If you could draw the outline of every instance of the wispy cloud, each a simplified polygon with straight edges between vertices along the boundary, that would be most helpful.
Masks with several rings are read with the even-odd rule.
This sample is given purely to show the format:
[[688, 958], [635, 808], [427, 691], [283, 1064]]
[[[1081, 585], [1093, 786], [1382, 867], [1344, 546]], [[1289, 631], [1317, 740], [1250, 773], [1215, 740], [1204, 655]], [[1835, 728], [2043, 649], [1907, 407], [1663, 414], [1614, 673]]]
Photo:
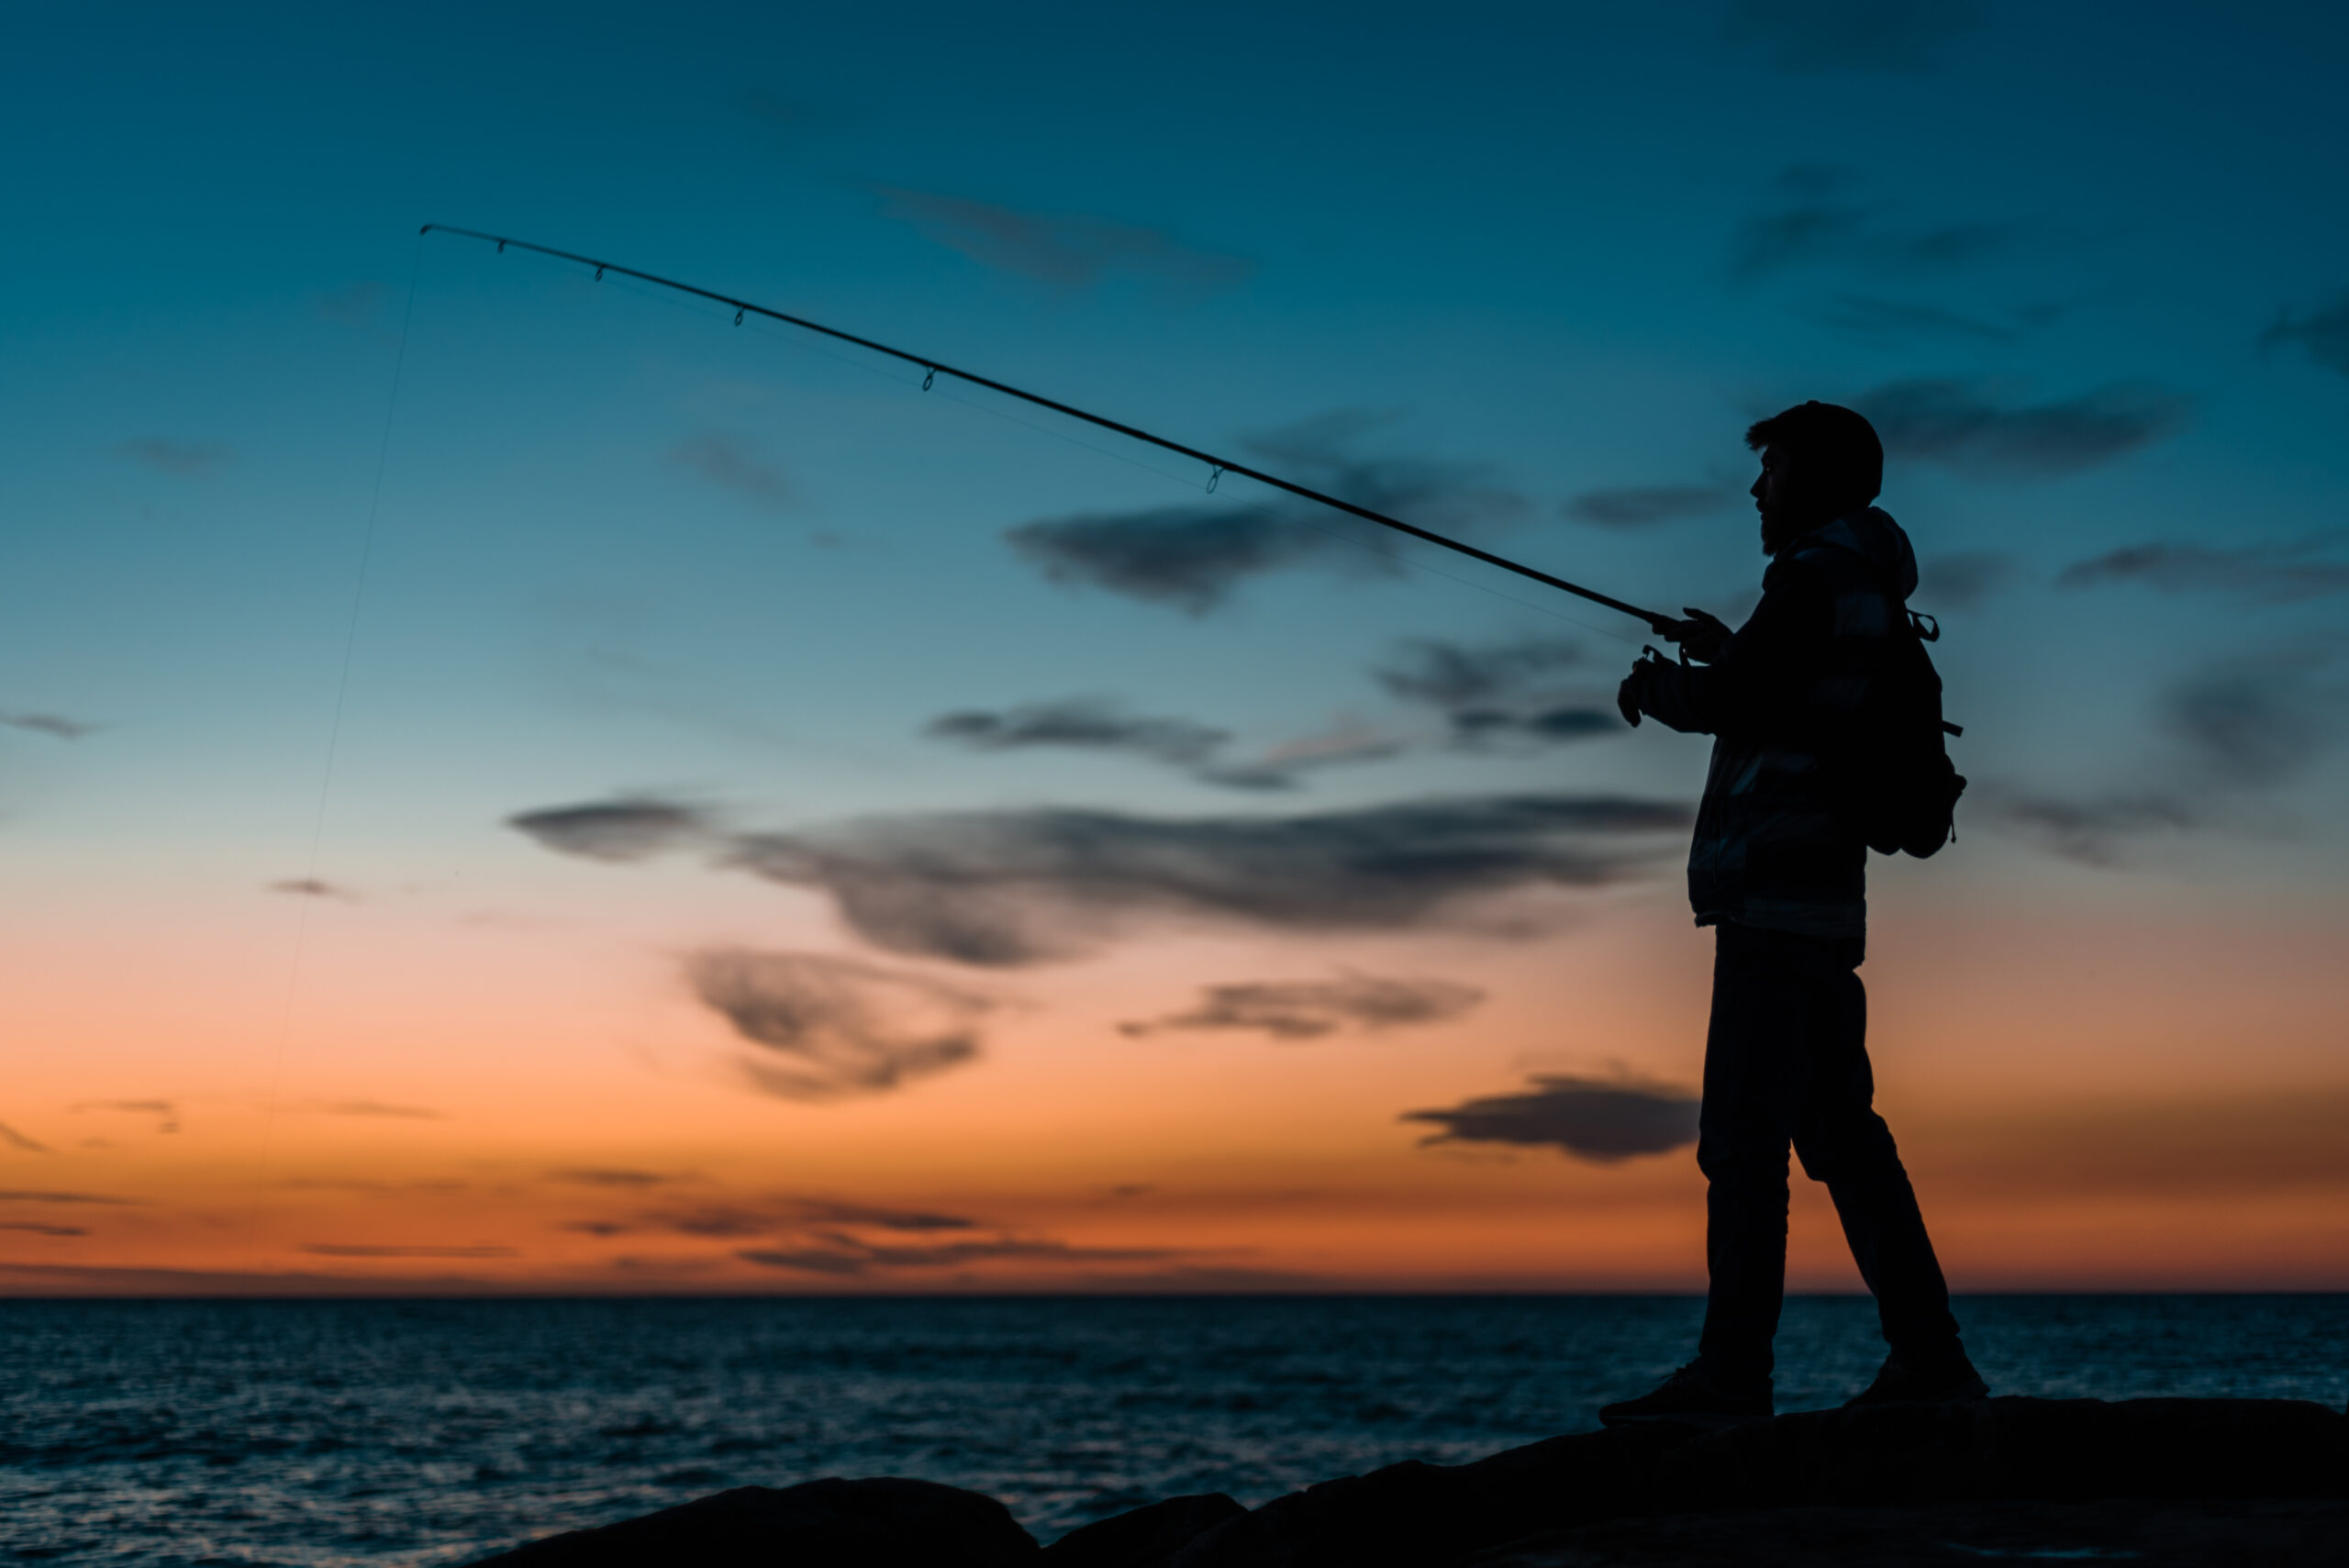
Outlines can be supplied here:
[[447, 1119], [445, 1113], [429, 1107], [381, 1102], [362, 1099], [319, 1102], [305, 1107], [317, 1114], [354, 1118], [429, 1120]]
[[781, 884], [823, 888], [858, 935], [886, 950], [981, 965], [1025, 965], [1092, 951], [1139, 917], [1236, 922], [1297, 930], [1396, 929], [1442, 918], [1477, 898], [1544, 885], [1598, 886], [1638, 876], [1663, 851], [1657, 836], [1686, 825], [1685, 807], [1618, 796], [1522, 795], [1426, 801], [1288, 817], [1152, 818], [1104, 811], [1044, 808], [873, 818], [803, 834], [743, 834], [733, 842], [732, 863]]
[[980, 1051], [979, 1021], [996, 1006], [991, 998], [923, 976], [831, 955], [718, 949], [693, 954], [685, 970], [695, 994], [762, 1053], [740, 1062], [748, 1080], [767, 1093], [802, 1101], [823, 1101], [887, 1091], [974, 1059]]
[[1301, 773], [1314, 768], [1370, 761], [1395, 754], [1401, 743], [1359, 729], [1290, 742], [1254, 761], [1229, 758], [1230, 731], [1182, 718], [1132, 715], [1107, 697], [1081, 696], [997, 710], [963, 710], [941, 716], [924, 728], [926, 736], [988, 751], [1044, 748], [1065, 748], [1131, 755], [1173, 767], [1206, 784], [1249, 790], [1294, 788]]
[[508, 818], [507, 823], [549, 849], [576, 857], [615, 863], [636, 862], [698, 840], [713, 830], [708, 816], [699, 807], [653, 796], [631, 796], [519, 814]]
[[667, 454], [668, 462], [746, 501], [761, 510], [778, 513], [790, 509], [796, 498], [794, 488], [783, 469], [762, 456], [751, 443], [742, 438], [719, 432], [707, 432], [679, 442]]
[[[1200, 616], [1219, 606], [1246, 579], [1291, 566], [1316, 565], [1358, 575], [1386, 576], [1398, 571], [1390, 531], [1325, 507], [1283, 502], [1249, 507], [1209, 503], [1042, 519], [1006, 530], [1007, 542], [1052, 581], [1091, 586]], [[1522, 495], [1493, 483], [1480, 465], [1408, 456], [1364, 454], [1360, 443], [1394, 416], [1373, 411], [1341, 410], [1244, 442], [1251, 453], [1286, 468], [1287, 477], [1359, 506], [1446, 532], [1468, 532], [1527, 510]]]
[[1347, 975], [1333, 980], [1229, 983], [1204, 987], [1198, 1003], [1187, 1010], [1119, 1025], [1120, 1032], [1133, 1038], [1168, 1031], [1256, 1031], [1285, 1040], [1318, 1039], [1348, 1028], [1373, 1032], [1395, 1027], [1445, 1022], [1464, 1016], [1484, 1000], [1481, 989], [1453, 982]]
[[1436, 639], [1415, 639], [1405, 643], [1374, 675], [1397, 699], [1436, 707], [1444, 714], [1452, 744], [1469, 750], [1504, 745], [1540, 746], [1569, 742], [1622, 731], [1626, 726], [1609, 702], [1560, 686], [1555, 676], [1584, 665], [1586, 657], [1578, 644], [1564, 639], [1524, 639], [1494, 644], [1468, 645]]
[[20, 1190], [0, 1190], [0, 1203], [121, 1207], [141, 1207], [144, 1200], [111, 1195], [68, 1191]]
[[330, 1257], [362, 1259], [500, 1259], [519, 1256], [518, 1248], [504, 1245], [387, 1245], [321, 1242], [301, 1243], [296, 1250], [305, 1253]]
[[2158, 698], [2155, 719], [2171, 752], [2138, 770], [2146, 780], [2099, 793], [2063, 795], [1995, 783], [1985, 790], [1984, 801], [2003, 819], [2065, 857], [2100, 867], [2122, 864], [2134, 845], [2150, 836], [2237, 824], [2243, 802], [2300, 778], [2349, 731], [2349, 690], [2337, 674], [2342, 650], [2337, 643], [2313, 642], [2221, 660], [2171, 684]]
[[1905, 380], [1878, 386], [1855, 399], [1855, 406], [1873, 421], [1889, 454], [1932, 462], [1967, 474], [2010, 479], [2054, 478], [2101, 465], [2165, 438], [2183, 427], [2191, 409], [2188, 400], [2144, 384], [2117, 384], [2066, 399], [2032, 404], [2003, 401], [1983, 384], [1961, 378]]
[[1007, 1261], [1063, 1264], [1091, 1264], [1160, 1262], [1194, 1254], [1184, 1249], [1082, 1246], [1046, 1238], [1001, 1237], [918, 1246], [876, 1243], [844, 1233], [823, 1233], [813, 1239], [813, 1246], [741, 1249], [736, 1255], [745, 1261], [764, 1267], [836, 1277], [862, 1277], [877, 1273], [934, 1270]]
[[[1078, 956], [1105, 945], [1139, 919], [1238, 923], [1303, 931], [1396, 929], [1471, 915], [1478, 902], [1532, 888], [1603, 886], [1645, 875], [1689, 818], [1683, 805], [1617, 795], [1546, 794], [1434, 799], [1297, 815], [1159, 817], [1055, 806], [877, 817], [788, 832], [663, 831], [662, 844], [706, 848], [718, 864], [787, 886], [821, 889], [860, 938], [887, 951], [982, 966], [1016, 966]], [[781, 968], [745, 967], [740, 953], [707, 972], [740, 1017], [796, 1040], [801, 1006], [816, 1019], [857, 1016], [795, 999], [803, 982], [818, 999], [854, 976], [810, 955], [777, 955]], [[594, 806], [518, 814], [508, 822], [551, 850], [602, 860], [638, 858], [613, 854]], [[977, 998], [964, 998], [959, 1020], [927, 1040], [941, 1051], [964, 1040]], [[783, 1004], [770, 1014], [749, 975], [772, 974]], [[859, 1023], [839, 1038], [848, 1060], [856, 1057]], [[888, 1031], [875, 1040], [919, 1045]]]
[[2122, 548], [2068, 566], [2056, 578], [2058, 587], [2076, 589], [2110, 583], [2137, 583], [2165, 592], [2210, 591], [2236, 593], [2268, 603], [2288, 603], [2349, 591], [2349, 562], [2324, 559], [2321, 552], [2337, 548], [2336, 539], [2313, 539], [2284, 543], [2213, 546], [2187, 542], [2155, 542]]
[[51, 713], [37, 712], [0, 713], [0, 726], [47, 735], [61, 740], [74, 740], [97, 731], [102, 726]]
[[1188, 292], [1229, 287], [1243, 281], [1254, 271], [1252, 261], [1186, 245], [1166, 229], [1084, 214], [1043, 213], [987, 202], [887, 186], [875, 186], [887, 216], [910, 223], [928, 239], [986, 266], [1065, 291], [1089, 288], [1114, 275], [1130, 276]]
[[2299, 314], [2286, 309], [2258, 339], [2263, 348], [2299, 344], [2319, 363], [2344, 375], [2349, 375], [2349, 290], [2343, 290], [2310, 313]]
[[154, 471], [182, 478], [202, 478], [217, 473], [233, 462], [234, 451], [226, 443], [183, 441], [159, 436], [149, 436], [119, 442], [115, 449], [118, 454]]
[[573, 1167], [548, 1172], [548, 1179], [555, 1182], [596, 1187], [643, 1190], [672, 1184], [685, 1179], [674, 1173], [630, 1168], [598, 1167]]
[[1572, 520], [1614, 529], [1636, 529], [1723, 511], [1744, 496], [1743, 490], [1732, 484], [1664, 484], [1587, 490], [1564, 502], [1561, 512]]
[[1598, 1078], [1567, 1075], [1535, 1075], [1524, 1092], [1471, 1099], [1453, 1107], [1405, 1112], [1400, 1120], [1433, 1124], [1442, 1129], [1422, 1140], [1422, 1143], [1478, 1142], [1554, 1149], [1593, 1163], [1610, 1164], [1641, 1155], [1664, 1152], [1696, 1141], [1698, 1095], [1691, 1089], [1625, 1076]]
[[1985, 17], [1984, 7], [1971, 0], [1731, 0], [1725, 17], [1726, 34], [1732, 43], [1758, 47], [1777, 69], [1791, 75], [1837, 72], [1914, 72], [1934, 64], [1950, 43], [1980, 27]]
[[359, 902], [359, 896], [355, 891], [313, 876], [276, 880], [265, 884], [267, 891], [282, 895], [349, 902]]
[[39, 1154], [50, 1153], [49, 1147], [5, 1124], [0, 1124], [0, 1144], [22, 1152]]
[[[1835, 165], [1797, 164], [1783, 170], [1772, 183], [1766, 201], [1732, 228], [1727, 245], [1727, 268], [1731, 280], [1746, 284], [1797, 268], [1831, 265], [1870, 275], [1942, 272], [1982, 262], [2010, 250], [2028, 231], [2028, 225], [2009, 220], [1966, 220], [1920, 225], [1904, 220], [1896, 203], [1863, 194], [1857, 172]], [[1862, 304], [1862, 314], [1884, 315]]]
[[85, 1228], [24, 1221], [0, 1222], [0, 1230], [24, 1232], [52, 1238], [78, 1238], [86, 1236], [89, 1232]]

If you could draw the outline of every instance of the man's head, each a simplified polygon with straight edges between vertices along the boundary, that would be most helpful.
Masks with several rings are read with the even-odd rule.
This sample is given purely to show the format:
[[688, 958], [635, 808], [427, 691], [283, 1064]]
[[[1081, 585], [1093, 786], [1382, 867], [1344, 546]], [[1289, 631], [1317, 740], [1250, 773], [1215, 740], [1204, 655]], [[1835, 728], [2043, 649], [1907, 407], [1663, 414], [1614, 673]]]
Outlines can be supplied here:
[[1881, 492], [1884, 450], [1870, 423], [1855, 410], [1811, 400], [1752, 425], [1746, 433], [1746, 443], [1762, 455], [1762, 471], [1752, 488], [1761, 516], [1763, 548], [1769, 554], [1820, 526], [1864, 506]]

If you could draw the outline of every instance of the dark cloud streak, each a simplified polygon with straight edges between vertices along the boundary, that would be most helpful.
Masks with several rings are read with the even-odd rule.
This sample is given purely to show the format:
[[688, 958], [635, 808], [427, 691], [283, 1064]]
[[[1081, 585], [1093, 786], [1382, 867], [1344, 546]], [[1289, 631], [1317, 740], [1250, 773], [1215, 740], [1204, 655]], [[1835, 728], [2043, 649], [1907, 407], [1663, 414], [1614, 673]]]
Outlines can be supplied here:
[[982, 995], [920, 976], [831, 955], [713, 949], [688, 957], [685, 975], [698, 999], [727, 1020], [740, 1037], [763, 1050], [740, 1065], [758, 1087], [785, 1098], [816, 1102], [885, 1092], [974, 1059], [981, 1048], [977, 1022], [995, 1004]]
[[2035, 404], [2004, 404], [1978, 383], [1953, 378], [1905, 380], [1878, 386], [1854, 400], [1854, 406], [1873, 421], [1890, 455], [1933, 462], [1963, 473], [2009, 479], [2052, 479], [2101, 465], [2163, 439], [2183, 427], [2190, 407], [2187, 400], [2149, 386], [2120, 383], [2070, 399]]
[[1204, 987], [1199, 1002], [1189, 1010], [1119, 1025], [1121, 1033], [1137, 1038], [1167, 1031], [1259, 1031], [1284, 1041], [1319, 1039], [1349, 1027], [1373, 1032], [1397, 1027], [1445, 1022], [1464, 1016], [1481, 1003], [1485, 994], [1474, 986], [1437, 980], [1404, 980], [1350, 975], [1325, 981], [1229, 983]]
[[1553, 1146], [1574, 1158], [1607, 1165], [1642, 1155], [1665, 1152], [1696, 1140], [1698, 1097], [1692, 1090], [1623, 1077], [1609, 1079], [1537, 1074], [1524, 1093], [1474, 1098], [1453, 1107], [1405, 1112], [1400, 1120], [1433, 1124], [1443, 1129], [1424, 1139], [1422, 1143], [1479, 1142], [1531, 1147]]

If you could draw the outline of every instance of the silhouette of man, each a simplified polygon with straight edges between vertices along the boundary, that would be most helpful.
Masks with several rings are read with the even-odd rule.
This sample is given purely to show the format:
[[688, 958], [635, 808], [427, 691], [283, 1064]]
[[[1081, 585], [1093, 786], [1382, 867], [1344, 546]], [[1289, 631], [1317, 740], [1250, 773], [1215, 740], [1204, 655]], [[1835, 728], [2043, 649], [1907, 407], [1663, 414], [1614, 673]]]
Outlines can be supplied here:
[[1715, 928], [1716, 962], [1703, 1081], [1698, 1162], [1708, 1179], [1708, 1304], [1698, 1356], [1651, 1394], [1601, 1408], [1607, 1424], [1664, 1419], [1716, 1425], [1773, 1414], [1773, 1343], [1784, 1294], [1790, 1143], [1809, 1177], [1827, 1184], [1859, 1272], [1876, 1297], [1889, 1353], [1875, 1381], [1850, 1404], [1981, 1399], [1987, 1390], [1966, 1356], [1915, 1196], [1886, 1123], [1873, 1109], [1863, 984], [1865, 841], [1832, 810], [1823, 757], [1905, 624], [1903, 604], [1917, 580], [1907, 536], [1873, 501], [1882, 488], [1882, 444], [1862, 415], [1814, 400], [1753, 425], [1745, 439], [1762, 460], [1753, 487], [1768, 566], [1759, 606], [1738, 630], [1697, 610], [1667, 634], [1697, 664], [1642, 658], [1620, 687], [1619, 706], [1633, 726], [1644, 714], [1676, 730], [1717, 737], [1694, 833], [1687, 879], [1698, 925]]

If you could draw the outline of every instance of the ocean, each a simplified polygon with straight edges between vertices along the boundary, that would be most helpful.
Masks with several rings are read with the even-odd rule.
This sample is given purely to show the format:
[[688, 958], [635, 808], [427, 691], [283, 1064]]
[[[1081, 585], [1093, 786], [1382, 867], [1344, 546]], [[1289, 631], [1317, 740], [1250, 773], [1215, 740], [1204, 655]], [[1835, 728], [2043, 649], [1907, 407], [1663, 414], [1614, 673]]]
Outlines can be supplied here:
[[[0, 1302], [0, 1554], [62, 1563], [370, 1565], [461, 1563], [540, 1534], [629, 1517], [730, 1486], [880, 1473], [929, 1478], [996, 1495], [1041, 1539], [1164, 1496], [1221, 1490], [1252, 1506], [1306, 1484], [1412, 1457], [1448, 1463], [1594, 1424], [1598, 1404], [1643, 1390], [1690, 1353], [1702, 1303], [1676, 1296], [1071, 1297], [485, 1301]], [[2349, 1399], [2349, 1296], [1993, 1296], [1959, 1303], [1970, 1349], [1997, 1393], [2110, 1397], [2169, 1395]], [[1790, 1300], [1780, 1341], [1779, 1409], [1836, 1403], [1867, 1382], [1882, 1351], [1865, 1297]]]

